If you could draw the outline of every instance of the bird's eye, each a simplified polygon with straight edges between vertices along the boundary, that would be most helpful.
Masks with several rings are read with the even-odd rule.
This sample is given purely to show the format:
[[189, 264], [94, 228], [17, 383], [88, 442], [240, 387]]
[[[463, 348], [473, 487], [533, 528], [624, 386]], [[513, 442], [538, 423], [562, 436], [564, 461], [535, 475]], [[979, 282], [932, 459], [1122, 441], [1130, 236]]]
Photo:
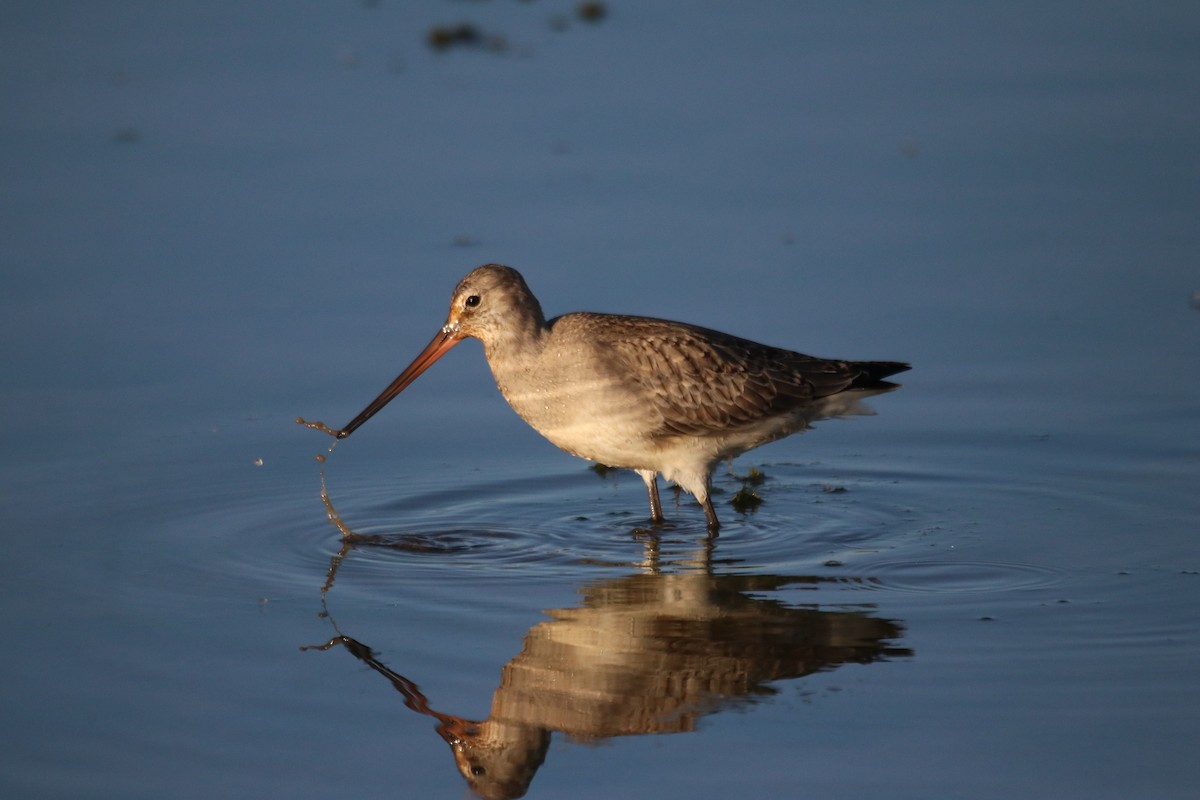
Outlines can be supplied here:
[[478, 306], [480, 302], [480, 297], [477, 295], [471, 295], [466, 298], [465, 303], [465, 307], [472, 308]]

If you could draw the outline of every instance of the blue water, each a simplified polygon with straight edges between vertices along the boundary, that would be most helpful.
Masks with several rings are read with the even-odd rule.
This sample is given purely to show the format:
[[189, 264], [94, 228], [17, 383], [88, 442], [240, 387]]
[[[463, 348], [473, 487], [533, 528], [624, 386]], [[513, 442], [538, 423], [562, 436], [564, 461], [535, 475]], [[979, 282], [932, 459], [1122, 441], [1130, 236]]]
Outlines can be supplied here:
[[[1185, 798], [1193, 796], [1200, 657], [1200, 371], [1198, 130], [1200, 13], [1181, 3], [1074, 10], [1037, 4], [911, 7], [612, 3], [599, 23], [580, 22], [572, 2], [532, 3], [9, 4], [0, 33], [0, 264], [0, 500], [4, 537], [1, 790], [5, 797], [319, 797], [336, 793], [461, 798], [469, 789], [439, 728], [462, 741], [479, 790], [548, 798], [794, 796]], [[293, 424], [296, 415], [344, 424], [385, 386], [441, 325], [456, 279], [487, 260], [519, 267], [549, 314], [584, 309], [673, 317], [822, 356], [912, 361], [900, 391], [872, 400], [878, 416], [831, 422], [741, 457], [735, 473], [764, 472], [757, 511], [729, 505], [742, 480], [717, 474], [721, 537], [708, 543], [699, 507], [664, 490], [667, 526], [651, 532], [642, 481], [630, 473], [599, 474], [529, 431], [498, 396], [477, 343], [463, 344], [331, 454], [326, 437]], [[430, 26], [470, 22], [483, 43], [435, 52], [424, 41]], [[329, 499], [348, 527], [372, 540], [346, 548], [322, 501], [320, 452]]]

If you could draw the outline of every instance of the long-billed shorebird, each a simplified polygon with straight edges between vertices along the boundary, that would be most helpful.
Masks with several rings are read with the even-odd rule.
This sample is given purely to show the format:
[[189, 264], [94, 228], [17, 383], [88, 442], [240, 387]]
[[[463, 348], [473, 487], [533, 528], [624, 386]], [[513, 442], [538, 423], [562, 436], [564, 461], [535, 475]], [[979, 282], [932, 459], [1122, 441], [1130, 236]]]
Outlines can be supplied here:
[[652, 318], [580, 312], [547, 319], [519, 271], [492, 263], [473, 270], [455, 287], [446, 323], [420, 354], [374, 401], [335, 435], [347, 437], [401, 392], [424, 371], [465, 337], [481, 339], [496, 383], [511, 407], [531, 426], [562, 450], [605, 465], [633, 469], [646, 483], [653, 522], [664, 521], [655, 477], [660, 473], [696, 497], [705, 513], [710, 533], [720, 527], [708, 492], [715, 465], [763, 444], [807, 428], [814, 420], [864, 412], [856, 401], [898, 387], [882, 379], [910, 368], [901, 362], [828, 360], [768, 346], [698, 326]]

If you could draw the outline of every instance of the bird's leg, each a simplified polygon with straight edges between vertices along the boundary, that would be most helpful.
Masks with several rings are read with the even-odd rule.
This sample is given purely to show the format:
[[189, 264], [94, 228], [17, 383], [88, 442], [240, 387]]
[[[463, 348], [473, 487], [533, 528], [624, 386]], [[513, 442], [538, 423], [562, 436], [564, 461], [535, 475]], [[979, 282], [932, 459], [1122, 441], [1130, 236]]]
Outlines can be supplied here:
[[657, 485], [656, 476], [656, 472], [652, 470], [635, 470], [641, 476], [647, 488], [648, 492], [652, 522], [658, 524], [664, 521]]
[[711, 476], [708, 476], [703, 484], [702, 491], [696, 492], [695, 495], [703, 509], [706, 517], [707, 527], [710, 537], [715, 537], [719, 529], [720, 525], [718, 520], [710, 498], [711, 484]]
[[720, 525], [710, 498], [706, 495], [699, 500], [706, 517], [707, 527], [709, 535], [713, 537], [717, 536]]

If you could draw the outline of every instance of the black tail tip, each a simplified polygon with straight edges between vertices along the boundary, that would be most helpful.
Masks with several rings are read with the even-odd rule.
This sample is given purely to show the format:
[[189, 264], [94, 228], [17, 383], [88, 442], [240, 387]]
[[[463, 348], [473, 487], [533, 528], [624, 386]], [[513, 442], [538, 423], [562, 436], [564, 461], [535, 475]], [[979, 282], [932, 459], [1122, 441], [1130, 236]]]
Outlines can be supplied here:
[[911, 364], [903, 362], [877, 361], [870, 362], [859, 362], [857, 365], [861, 371], [859, 377], [855, 380], [854, 385], [859, 386], [867, 386], [878, 383], [882, 383], [884, 378], [910, 370]]

